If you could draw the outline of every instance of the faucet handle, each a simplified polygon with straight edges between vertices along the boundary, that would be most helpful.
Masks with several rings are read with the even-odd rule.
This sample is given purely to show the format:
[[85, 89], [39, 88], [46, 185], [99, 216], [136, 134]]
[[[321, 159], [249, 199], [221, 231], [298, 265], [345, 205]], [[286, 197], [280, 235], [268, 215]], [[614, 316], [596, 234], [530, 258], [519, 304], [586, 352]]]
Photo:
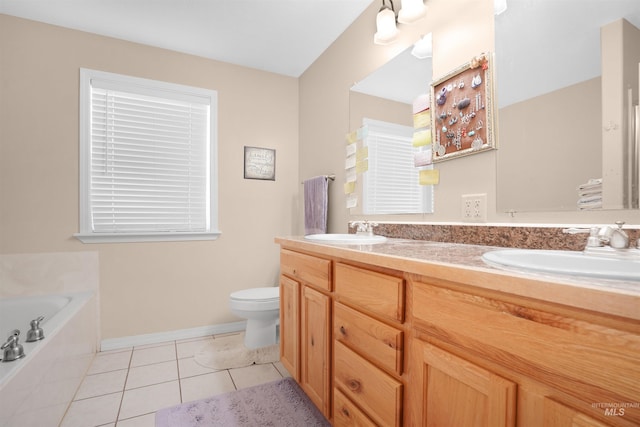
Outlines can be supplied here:
[[8, 337], [7, 340], [0, 348], [1, 349], [3, 350], [7, 348], [12, 348], [17, 346], [19, 338], [20, 332], [18, 329], [14, 329]]

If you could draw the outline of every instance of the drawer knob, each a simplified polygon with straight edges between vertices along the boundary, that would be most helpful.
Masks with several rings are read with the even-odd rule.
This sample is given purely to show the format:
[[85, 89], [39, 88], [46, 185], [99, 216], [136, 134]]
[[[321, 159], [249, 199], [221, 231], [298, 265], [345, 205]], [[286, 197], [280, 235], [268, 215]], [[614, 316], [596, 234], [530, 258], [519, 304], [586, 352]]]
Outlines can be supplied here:
[[350, 413], [348, 409], [345, 407], [343, 407], [341, 411], [346, 417], [350, 417]]
[[340, 330], [339, 328], [341, 334], [344, 335], [346, 335], [346, 328], [344, 326], [340, 326]]
[[357, 391], [361, 388], [361, 384], [359, 381], [355, 380], [349, 380], [348, 384], [349, 388], [353, 391]]

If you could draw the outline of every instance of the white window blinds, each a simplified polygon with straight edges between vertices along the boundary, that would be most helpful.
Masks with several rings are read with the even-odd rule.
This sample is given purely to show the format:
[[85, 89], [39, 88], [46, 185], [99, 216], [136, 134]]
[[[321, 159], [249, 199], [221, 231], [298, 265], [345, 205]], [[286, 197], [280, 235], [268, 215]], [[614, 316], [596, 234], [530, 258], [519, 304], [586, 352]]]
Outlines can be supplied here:
[[413, 127], [406, 126], [369, 119], [364, 119], [364, 125], [366, 129], [364, 144], [368, 149], [368, 170], [363, 175], [363, 214], [374, 214], [425, 213], [431, 205], [432, 191], [430, 186], [419, 186], [419, 172], [414, 166], [414, 154], [416, 150], [412, 145]]
[[87, 167], [85, 230], [80, 233], [144, 233], [211, 232], [211, 172], [211, 108], [215, 106], [215, 92], [203, 90], [203, 95], [184, 90], [179, 86], [139, 79], [126, 80], [126, 76], [117, 76], [101, 73], [87, 77], [90, 109], [88, 128], [85, 132], [90, 141], [85, 155], [90, 159]]

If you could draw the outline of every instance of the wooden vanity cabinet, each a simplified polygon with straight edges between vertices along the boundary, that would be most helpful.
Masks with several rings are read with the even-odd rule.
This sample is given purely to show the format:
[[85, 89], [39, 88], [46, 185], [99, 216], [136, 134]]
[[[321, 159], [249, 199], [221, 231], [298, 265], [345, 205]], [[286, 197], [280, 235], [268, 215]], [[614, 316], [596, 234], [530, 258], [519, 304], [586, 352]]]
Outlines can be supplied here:
[[540, 427], [599, 426], [640, 426], [640, 409], [635, 408], [621, 415], [597, 405], [611, 403], [640, 402], [640, 366], [639, 362], [640, 338], [637, 325], [614, 318], [584, 311], [479, 289], [424, 277], [411, 277], [410, 282], [410, 309], [414, 331], [410, 346], [410, 410], [407, 425], [506, 426]]
[[282, 248], [281, 254], [280, 299], [281, 308], [280, 315], [280, 346], [281, 362], [325, 417], [331, 419], [331, 302], [330, 293], [332, 289], [332, 261]]

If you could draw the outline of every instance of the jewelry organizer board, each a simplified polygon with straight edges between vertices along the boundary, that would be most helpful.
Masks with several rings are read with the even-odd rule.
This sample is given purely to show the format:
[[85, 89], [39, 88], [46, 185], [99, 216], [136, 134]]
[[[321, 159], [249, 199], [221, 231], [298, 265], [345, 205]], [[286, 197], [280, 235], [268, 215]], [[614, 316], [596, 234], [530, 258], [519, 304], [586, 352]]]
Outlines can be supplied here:
[[495, 148], [495, 138], [493, 132], [494, 118], [492, 72], [493, 63], [489, 54], [482, 54], [436, 81], [432, 85], [432, 127], [434, 134], [433, 157], [434, 162], [446, 160]]

